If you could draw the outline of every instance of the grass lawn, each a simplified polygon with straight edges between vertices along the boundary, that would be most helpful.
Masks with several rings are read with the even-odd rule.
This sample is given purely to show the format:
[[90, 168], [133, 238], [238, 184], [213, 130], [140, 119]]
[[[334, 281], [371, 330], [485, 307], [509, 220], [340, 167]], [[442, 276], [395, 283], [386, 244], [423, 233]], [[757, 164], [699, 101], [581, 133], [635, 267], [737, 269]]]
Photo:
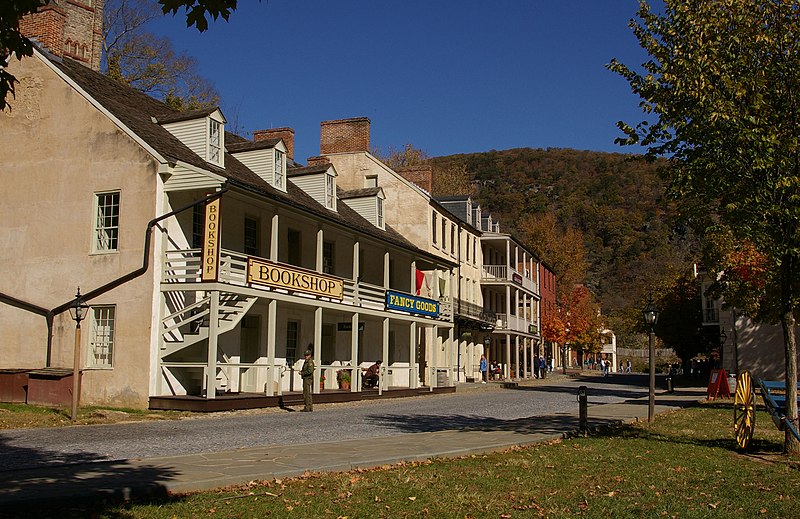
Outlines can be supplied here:
[[488, 455], [398, 465], [377, 469], [334, 474], [316, 474], [180, 496], [154, 502], [141, 502], [90, 509], [59, 509], [57, 516], [163, 518], [220, 517], [430, 517], [434, 518], [523, 517], [758, 517], [781, 518], [800, 517], [800, 464], [781, 455], [782, 435], [763, 411], [759, 413], [751, 454], [739, 454], [734, 449], [731, 402], [719, 401], [657, 417], [654, 423], [619, 428], [597, 436], [555, 442]]
[[154, 411], [135, 409], [106, 408], [93, 406], [79, 407], [77, 419], [74, 424], [70, 421], [71, 409], [62, 407], [48, 407], [20, 404], [0, 403], [0, 430], [7, 429], [51, 427], [74, 425], [103, 424], [116, 423], [129, 421], [176, 419], [191, 416], [193, 413], [173, 411]]

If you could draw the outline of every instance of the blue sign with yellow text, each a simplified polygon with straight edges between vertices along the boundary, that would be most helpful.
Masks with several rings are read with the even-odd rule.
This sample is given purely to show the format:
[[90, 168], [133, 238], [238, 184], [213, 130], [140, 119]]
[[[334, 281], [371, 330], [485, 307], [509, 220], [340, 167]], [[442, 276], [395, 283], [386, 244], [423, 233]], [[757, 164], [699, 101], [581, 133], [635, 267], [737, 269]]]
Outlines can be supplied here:
[[438, 317], [439, 313], [439, 302], [437, 301], [410, 295], [399, 292], [387, 291], [386, 298], [386, 305], [387, 309], [396, 310], [434, 317]]

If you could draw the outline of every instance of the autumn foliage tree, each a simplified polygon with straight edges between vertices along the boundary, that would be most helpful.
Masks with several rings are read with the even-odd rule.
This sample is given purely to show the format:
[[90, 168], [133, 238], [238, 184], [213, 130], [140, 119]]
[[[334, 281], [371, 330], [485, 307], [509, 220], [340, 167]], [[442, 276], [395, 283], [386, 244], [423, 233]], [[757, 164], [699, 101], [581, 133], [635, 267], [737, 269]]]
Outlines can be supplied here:
[[[640, 96], [648, 119], [636, 125], [618, 124], [625, 134], [622, 143], [642, 143], [650, 155], [670, 158], [671, 191], [702, 237], [726, 232], [743, 247], [738, 251], [758, 267], [749, 270], [763, 274], [763, 289], [749, 281], [761, 321], [782, 323], [785, 348], [786, 420], [798, 427], [796, 317], [800, 296], [800, 37], [800, 3], [796, 0], [664, 0], [662, 15], [652, 11], [646, 1], [642, 0], [635, 20], [631, 24], [634, 34], [651, 59], [642, 65], [642, 70], [633, 69], [615, 60], [608, 67], [628, 80], [634, 93]], [[786, 429], [784, 448], [791, 453], [800, 453], [800, 442]], [[738, 297], [735, 288], [745, 288], [745, 284], [732, 283], [724, 295], [729, 302]], [[724, 261], [705, 265], [713, 271], [724, 271]], [[725, 258], [727, 254], [717, 253], [716, 258]]]

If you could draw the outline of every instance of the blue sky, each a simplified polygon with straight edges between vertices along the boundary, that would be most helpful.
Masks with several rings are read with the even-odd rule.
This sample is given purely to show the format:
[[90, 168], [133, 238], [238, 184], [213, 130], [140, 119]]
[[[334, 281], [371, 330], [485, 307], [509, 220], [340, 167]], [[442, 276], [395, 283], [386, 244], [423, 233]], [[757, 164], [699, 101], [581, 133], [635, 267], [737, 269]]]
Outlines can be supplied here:
[[614, 56], [627, 64], [638, 65], [647, 59], [627, 25], [637, 10], [637, 0], [497, 0], [493, 1], [409, 0], [242, 0], [229, 22], [216, 21], [205, 34], [185, 27], [185, 17], [163, 17], [147, 28], [170, 38], [176, 48], [197, 58], [201, 73], [221, 92], [223, 112], [245, 131], [287, 126], [295, 129], [295, 158], [300, 162], [319, 153], [319, 122], [324, 120], [365, 116], [371, 118], [372, 145], [385, 149], [410, 143], [434, 156], [522, 147], [557, 147], [631, 153], [641, 150], [615, 145], [616, 121], [637, 122], [643, 117], [626, 81], [603, 68]]

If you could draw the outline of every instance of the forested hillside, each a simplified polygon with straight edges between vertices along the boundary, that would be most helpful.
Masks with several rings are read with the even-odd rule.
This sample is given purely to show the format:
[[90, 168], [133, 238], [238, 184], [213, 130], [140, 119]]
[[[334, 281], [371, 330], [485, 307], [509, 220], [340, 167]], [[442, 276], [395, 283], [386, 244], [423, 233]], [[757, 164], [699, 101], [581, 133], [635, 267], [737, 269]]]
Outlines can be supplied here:
[[[475, 194], [483, 209], [501, 221], [501, 231], [522, 235], [519, 226], [526, 218], [540, 218], [547, 213], [553, 213], [562, 231], [570, 227], [582, 232], [588, 266], [585, 282], [600, 301], [605, 315], [612, 317], [612, 324], [619, 328], [631, 328], [641, 319], [640, 306], [649, 291], [663, 279], [688, 270], [691, 264], [687, 261], [690, 244], [684, 227], [678, 222], [674, 208], [665, 197], [665, 182], [657, 173], [664, 163], [650, 162], [638, 156], [566, 149], [538, 149], [523, 148], [432, 158], [434, 173], [463, 165], [475, 188]], [[437, 194], [448, 194], [446, 186], [439, 185]], [[547, 250], [541, 250], [542, 259], [550, 261]], [[529, 244], [535, 251], [537, 244]]]

